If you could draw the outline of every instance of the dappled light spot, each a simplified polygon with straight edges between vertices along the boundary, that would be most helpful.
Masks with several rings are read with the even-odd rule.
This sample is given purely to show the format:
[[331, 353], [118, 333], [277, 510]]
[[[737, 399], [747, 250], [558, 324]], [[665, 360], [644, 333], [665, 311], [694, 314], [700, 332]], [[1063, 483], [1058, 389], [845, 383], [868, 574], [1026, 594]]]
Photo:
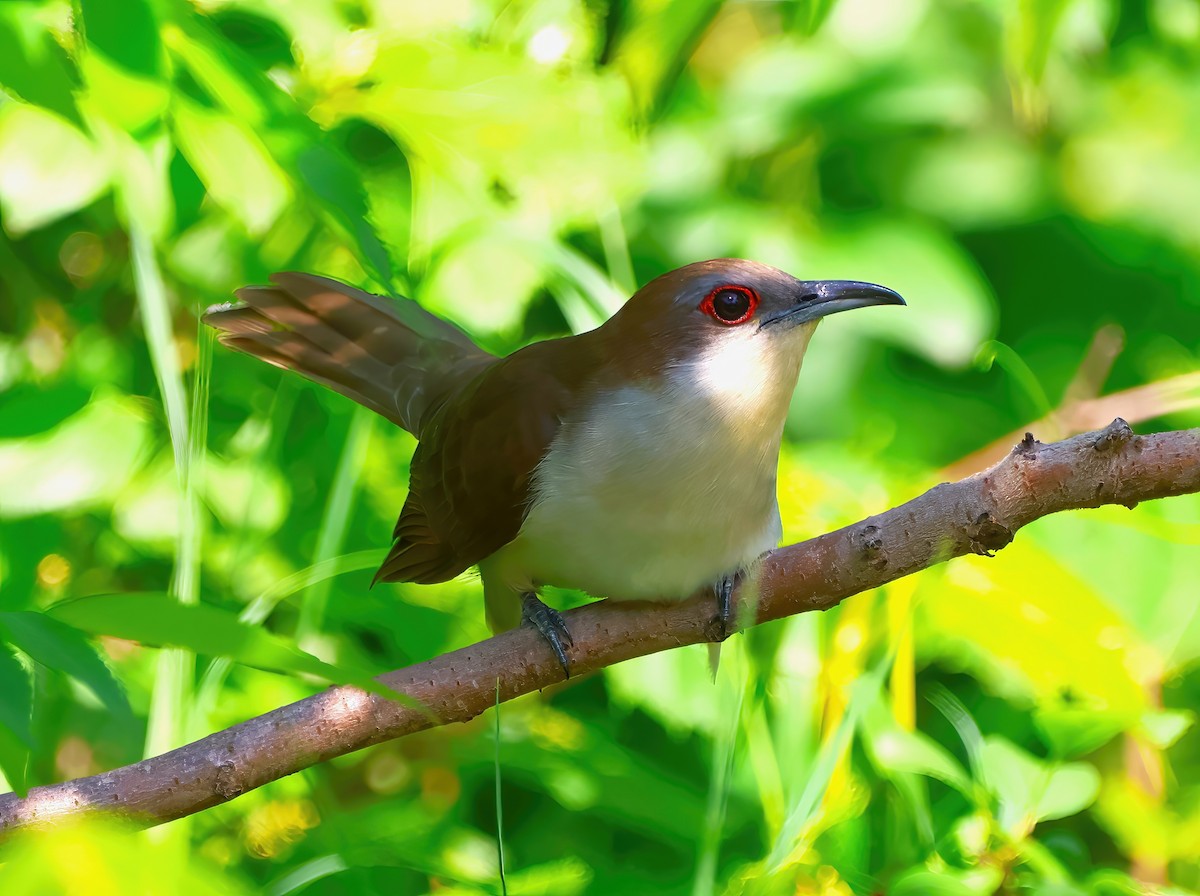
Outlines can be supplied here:
[[530, 734], [544, 745], [554, 748], [571, 751], [580, 750], [586, 743], [586, 730], [582, 724], [572, 716], [546, 707], [530, 715], [529, 722]]
[[73, 234], [64, 241], [59, 253], [59, 261], [65, 273], [78, 285], [87, 285], [100, 271], [106, 259], [106, 255], [102, 241], [96, 234], [84, 230]]
[[536, 31], [527, 43], [527, 51], [530, 57], [535, 61], [542, 64], [551, 64], [560, 61], [570, 48], [572, 40], [571, 35], [563, 28], [556, 24], [549, 24]]
[[39, 586], [49, 589], [63, 585], [71, 575], [71, 565], [65, 558], [57, 554], [48, 554], [39, 561], [37, 568], [37, 578]]
[[243, 836], [247, 851], [258, 858], [270, 858], [280, 854], [303, 838], [307, 831], [317, 826], [320, 820], [316, 807], [310, 801], [303, 799], [272, 801], [255, 808], [247, 818]]
[[19, 824], [29, 824], [36, 826], [53, 822], [76, 813], [80, 810], [93, 805], [93, 801], [69, 783], [46, 788], [38, 788], [29, 792], [17, 811], [15, 821]]
[[364, 776], [367, 786], [376, 793], [389, 794], [398, 792], [411, 782], [413, 775], [412, 767], [403, 756], [394, 751], [380, 750], [371, 756], [366, 765]]
[[353, 686], [344, 686], [330, 692], [322, 708], [321, 717], [339, 727], [360, 722], [365, 714], [370, 713], [372, 698], [367, 692]]
[[857, 624], [848, 624], [840, 627], [837, 632], [835, 640], [838, 650], [844, 653], [851, 653], [857, 650], [864, 642], [865, 634], [861, 626]]
[[84, 740], [77, 736], [73, 735], [64, 738], [60, 743], [55, 755], [55, 767], [60, 777], [68, 779], [83, 777], [96, 772], [94, 753], [92, 747]]
[[422, 801], [431, 807], [439, 809], [449, 808], [457, 801], [461, 793], [461, 782], [458, 776], [449, 768], [442, 766], [430, 766], [423, 771], [420, 777]]

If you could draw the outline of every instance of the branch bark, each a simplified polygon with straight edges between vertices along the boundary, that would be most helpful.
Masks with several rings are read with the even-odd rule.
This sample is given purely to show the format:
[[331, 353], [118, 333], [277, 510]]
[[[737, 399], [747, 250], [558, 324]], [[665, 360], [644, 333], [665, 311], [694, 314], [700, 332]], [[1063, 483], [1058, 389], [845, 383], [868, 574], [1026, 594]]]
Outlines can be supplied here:
[[[558, 683], [563, 674], [555, 658], [532, 629], [515, 629], [471, 646], [380, 677], [384, 683], [422, 703], [427, 712], [348, 687], [336, 687], [242, 723], [165, 754], [98, 775], [32, 789], [26, 797], [0, 795], [0, 837], [27, 827], [51, 824], [88, 811], [109, 812], [148, 826], [189, 815], [333, 757], [434, 726], [470, 720], [495, 704], [497, 683], [503, 701]], [[991, 469], [954, 483], [943, 483], [902, 505], [839, 530], [773, 552], [763, 559], [755, 623], [834, 606], [849, 596], [967, 553], [991, 554], [1009, 544], [1017, 530], [1040, 517], [1060, 511], [1138, 502], [1200, 491], [1200, 429], [1137, 436], [1120, 418], [1104, 429], [1045, 446], [1029, 436]], [[572, 666], [580, 675], [635, 657], [683, 645], [722, 639], [710, 594], [672, 604], [594, 603], [566, 614], [574, 640]]]

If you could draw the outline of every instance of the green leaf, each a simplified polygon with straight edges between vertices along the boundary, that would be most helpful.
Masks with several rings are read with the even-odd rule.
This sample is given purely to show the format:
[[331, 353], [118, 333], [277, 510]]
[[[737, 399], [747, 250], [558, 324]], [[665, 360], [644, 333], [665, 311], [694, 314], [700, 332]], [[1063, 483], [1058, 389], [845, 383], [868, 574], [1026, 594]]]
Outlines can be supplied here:
[[1015, 74], [1034, 83], [1040, 82], [1054, 44], [1055, 35], [1071, 0], [1018, 0], [1013, 6], [1006, 32], [1007, 52], [1009, 63]]
[[64, 383], [55, 387], [35, 386], [31, 384], [19, 384], [0, 394], [0, 439], [25, 438], [49, 430], [88, 405], [90, 392], [75, 383]]
[[361, 257], [367, 262], [368, 269], [377, 282], [392, 290], [395, 273], [389, 254], [372, 227], [364, 188], [351, 162], [322, 143], [306, 143], [296, 157], [294, 163], [301, 180], [335, 220], [357, 243]]
[[64, 602], [53, 607], [48, 611], [53, 617], [95, 635], [108, 635], [135, 641], [154, 647], [182, 647], [199, 654], [231, 657], [242, 664], [271, 671], [310, 674], [326, 678], [335, 677], [333, 668], [295, 647], [282, 638], [260, 628], [244, 624], [231, 612], [209, 605], [182, 605], [159, 593], [131, 593], [102, 595]]
[[1063, 818], [1076, 814], [1090, 805], [1098, 795], [1100, 787], [1100, 776], [1094, 766], [1083, 762], [1074, 762], [1063, 765], [1052, 772], [1045, 788], [1036, 801], [1035, 814], [1039, 821]]
[[0, 723], [0, 769], [11, 788], [20, 796], [24, 796], [31, 785], [29, 769], [30, 750], [16, 733]]
[[261, 235], [272, 225], [292, 198], [292, 190], [287, 178], [253, 130], [245, 123], [225, 113], [206, 109], [180, 96], [174, 105], [173, 123], [175, 136], [179, 147], [215, 201], [237, 218], [251, 235]]
[[113, 180], [118, 199], [118, 211], [130, 233], [138, 232], [158, 242], [162, 241], [173, 227], [174, 201], [170, 180], [170, 159], [175, 150], [164, 128], [138, 140], [118, 125], [97, 116], [91, 123], [98, 140], [115, 161]]
[[1159, 710], [1145, 713], [1141, 718], [1139, 727], [1157, 748], [1164, 750], [1170, 747], [1195, 724], [1196, 716], [1194, 712], [1187, 710]]
[[919, 731], [909, 731], [897, 725], [887, 712], [886, 707], [881, 703], [869, 714], [865, 728], [864, 745], [873, 761], [883, 774], [910, 773], [935, 778], [969, 796], [973, 788], [968, 774], [948, 751], [930, 737]]
[[0, 2], [0, 85], [28, 102], [60, 115], [76, 124], [82, 124], [73, 94], [77, 77], [65, 51], [54, 39], [49, 29], [39, 20], [40, 4], [28, 2]]
[[816, 33], [828, 17], [836, 4], [837, 0], [801, 0], [796, 5], [793, 20], [798, 27], [805, 33], [811, 35]]
[[34, 745], [30, 725], [32, 706], [32, 687], [29, 674], [6, 644], [0, 643], [0, 725], [8, 729], [28, 746]]
[[149, 426], [143, 409], [131, 398], [102, 398], [94, 401], [50, 431], [30, 438], [0, 441], [0, 518], [16, 518], [111, 502], [120, 492], [133, 473], [150, 437]]
[[261, 127], [268, 115], [269, 95], [274, 92], [280, 100], [287, 97], [255, 67], [239, 57], [233, 46], [214, 33], [210, 24], [202, 18], [189, 18], [178, 22], [163, 34], [164, 43], [182, 71], [191, 76], [213, 106], [222, 108], [244, 122], [257, 128]]
[[79, 7], [83, 17], [87, 41], [91, 49], [101, 51], [116, 64], [132, 73], [148, 76], [157, 76], [162, 68], [162, 52], [157, 23], [149, 0], [122, 0], [118, 4], [108, 0], [80, 0]]
[[162, 78], [164, 56], [159, 35], [159, 27], [149, 0], [81, 0], [80, 6], [85, 44], [79, 63], [88, 91], [83, 101], [86, 108], [97, 113], [113, 125], [129, 134], [138, 135], [159, 125], [171, 96], [170, 89]]
[[683, 4], [648, 3], [629, 5], [629, 10], [622, 15], [629, 20], [623, 22], [614, 57], [627, 78], [640, 107], [647, 113], [652, 112], [668, 96], [705, 26], [720, 9], [721, 4], [712, 0]]
[[628, 89], [611, 77], [577, 75], [564, 79], [548, 77], [540, 66], [509, 52], [463, 40], [432, 43], [409, 40], [382, 45], [359, 89], [334, 91], [315, 113], [332, 123], [359, 117], [391, 135], [411, 162], [417, 206], [413, 238], [423, 255], [448, 235], [460, 229], [495, 223], [516, 232], [542, 231], [575, 222], [593, 223], [598, 212], [610, 208], [615, 199], [637, 189], [644, 168], [629, 126]]
[[1020, 834], [1037, 821], [1061, 818], [1078, 813], [1093, 802], [1099, 791], [1099, 775], [1095, 768], [1087, 763], [1077, 762], [1055, 765], [1041, 761], [1004, 738], [991, 736], [985, 738], [981, 755], [983, 780], [1000, 805], [999, 822], [1011, 834]]
[[65, 674], [86, 687], [110, 710], [130, 716], [131, 710], [123, 690], [86, 636], [77, 629], [45, 614], [27, 611], [0, 612], [0, 631], [6, 631], [12, 643], [42, 665]]
[[1001, 870], [994, 868], [982, 868], [976, 873], [951, 871], [940, 873], [924, 870], [920, 870], [900, 876], [887, 890], [889, 896], [980, 896], [994, 893], [1002, 875]]
[[23, 796], [28, 788], [28, 760], [34, 743], [30, 723], [32, 707], [32, 687], [29, 675], [15, 656], [5, 644], [0, 643], [0, 770], [14, 791]]
[[10, 233], [18, 234], [37, 228], [79, 209], [95, 200], [109, 184], [110, 174], [108, 163], [96, 146], [77, 128], [67, 120], [47, 110], [17, 102], [0, 104], [0, 205], [5, 227]]
[[328, 137], [250, 61], [237, 52], [202, 20], [191, 19], [168, 31], [163, 38], [174, 58], [196, 80], [214, 108], [262, 138], [268, 153], [298, 186], [307, 187], [306, 199], [314, 199], [340, 229], [357, 245], [363, 265], [380, 284], [391, 289], [395, 275], [389, 254], [370, 223], [367, 193], [356, 168], [328, 144]]
[[183, 605], [160, 593], [132, 593], [93, 596], [61, 603], [46, 611], [54, 618], [95, 635], [110, 635], [157, 647], [182, 647], [199, 654], [228, 657], [244, 665], [275, 672], [312, 675], [334, 683], [352, 684], [394, 699], [400, 696], [374, 681], [369, 672], [329, 664], [301, 650], [282, 637], [240, 621], [234, 612], [205, 604]]

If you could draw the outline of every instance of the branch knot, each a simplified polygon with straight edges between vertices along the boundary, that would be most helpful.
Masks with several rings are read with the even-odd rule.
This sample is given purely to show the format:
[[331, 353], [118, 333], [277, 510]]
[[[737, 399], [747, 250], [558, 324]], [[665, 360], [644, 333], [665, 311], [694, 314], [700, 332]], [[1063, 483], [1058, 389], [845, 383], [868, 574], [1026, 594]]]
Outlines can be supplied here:
[[235, 763], [231, 761], [225, 761], [218, 764], [217, 770], [213, 786], [216, 793], [222, 797], [224, 802], [241, 795], [249, 789], [243, 781]]
[[970, 549], [975, 554], [990, 557], [1013, 541], [1014, 533], [995, 519], [990, 512], [985, 511], [979, 515], [967, 529]]
[[872, 523], [863, 527], [856, 533], [859, 541], [863, 558], [867, 565], [876, 570], [883, 570], [888, 564], [888, 559], [884, 550], [884, 542], [880, 527]]
[[1134, 440], [1135, 436], [1130, 426], [1123, 418], [1117, 417], [1104, 429], [1093, 443], [1094, 450], [1103, 453], [1116, 450]]
[[1033, 436], [1032, 432], [1026, 432], [1024, 437], [1013, 450], [1013, 454], [1025, 456], [1031, 456], [1036, 454], [1037, 450], [1041, 443]]

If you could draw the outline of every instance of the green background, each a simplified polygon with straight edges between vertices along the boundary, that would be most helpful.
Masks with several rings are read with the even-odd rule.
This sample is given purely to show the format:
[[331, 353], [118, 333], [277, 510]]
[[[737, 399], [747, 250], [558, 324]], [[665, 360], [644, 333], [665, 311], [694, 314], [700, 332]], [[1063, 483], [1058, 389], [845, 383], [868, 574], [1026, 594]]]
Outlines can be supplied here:
[[[805, 2], [246, 0], [5, 0], [0, 10], [0, 780], [14, 790], [126, 765], [341, 681], [419, 661], [486, 636], [478, 582], [367, 588], [405, 493], [411, 438], [333, 394], [215, 345], [196, 313], [277, 269], [306, 269], [414, 299], [456, 321], [493, 352], [596, 325], [645, 280], [685, 262], [726, 254], [759, 259], [804, 277], [871, 279], [901, 291], [910, 307], [835, 317], [816, 334], [789, 419], [779, 485], [788, 542], [848, 523], [996, 460], [1029, 428], [1045, 442], [1123, 416], [1143, 431], [1200, 424], [1200, 8], [1194, 0], [812, 0]], [[496, 775], [512, 894], [1097, 894], [1200, 891], [1200, 618], [1200, 498], [1050, 517], [1026, 529], [996, 559], [966, 558], [816, 613], [761, 627], [732, 641], [713, 684], [700, 647], [644, 658], [503, 707], [502, 713], [347, 756], [145, 835], [92, 825], [14, 841], [0, 855], [3, 892], [498, 893]]]

